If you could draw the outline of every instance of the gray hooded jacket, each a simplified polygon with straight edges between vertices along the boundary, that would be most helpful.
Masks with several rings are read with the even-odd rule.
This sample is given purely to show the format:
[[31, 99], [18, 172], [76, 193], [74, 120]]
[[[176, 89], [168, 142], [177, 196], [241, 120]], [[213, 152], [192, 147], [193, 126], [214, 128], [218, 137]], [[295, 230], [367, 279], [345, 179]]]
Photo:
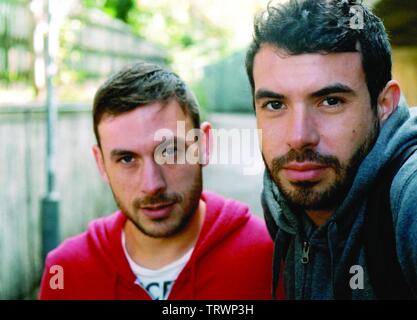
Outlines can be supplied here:
[[[366, 211], [367, 197], [370, 187], [386, 163], [412, 145], [417, 145], [417, 108], [408, 108], [405, 102], [401, 102], [397, 109], [386, 121], [373, 148], [362, 162], [346, 197], [329, 220], [323, 225], [317, 228], [304, 214], [293, 212], [288, 206], [266, 170], [264, 177], [264, 188], [262, 194], [262, 203], [265, 215], [279, 231], [275, 240], [275, 259], [285, 258], [285, 266], [283, 271], [285, 292], [288, 299], [336, 299], [335, 293], [338, 287], [348, 285], [345, 279], [352, 279], [356, 275], [360, 275], [355, 268], [359, 266], [364, 279], [355, 279], [351, 292], [351, 299], [375, 299], [375, 293], [371, 285], [366, 264], [363, 244], [360, 237]], [[395, 176], [390, 189], [390, 200], [393, 217], [397, 254], [404, 277], [414, 296], [417, 296], [417, 153], [416, 151], [400, 169]], [[285, 257], [281, 257], [284, 245], [287, 249]]]

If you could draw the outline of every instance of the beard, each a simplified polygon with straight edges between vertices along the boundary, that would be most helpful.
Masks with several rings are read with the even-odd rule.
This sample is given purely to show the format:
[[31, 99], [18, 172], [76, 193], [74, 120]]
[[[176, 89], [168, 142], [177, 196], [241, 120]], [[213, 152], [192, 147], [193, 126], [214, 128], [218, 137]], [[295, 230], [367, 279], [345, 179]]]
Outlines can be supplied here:
[[[322, 155], [311, 149], [307, 149], [299, 151], [292, 149], [286, 155], [279, 157], [273, 158], [270, 169], [266, 164], [267, 170], [283, 196], [289, 205], [300, 210], [333, 210], [342, 203], [352, 185], [354, 179], [360, 165], [373, 146], [379, 134], [379, 121], [375, 118], [372, 128], [362, 144], [357, 148], [346, 164], [341, 164], [337, 157], [329, 155]], [[312, 162], [326, 166], [334, 170], [335, 174], [333, 181], [319, 190], [317, 185], [320, 182], [312, 181], [287, 182], [289, 186], [284, 183], [279, 175], [279, 173], [285, 165], [292, 161], [301, 162], [307, 161]]]
[[[176, 192], [168, 193], [163, 192], [153, 195], [134, 199], [131, 206], [133, 210], [129, 210], [127, 206], [121, 201], [112, 188], [114, 198], [118, 206], [122, 212], [136, 227], [142, 233], [153, 238], [167, 238], [176, 235], [185, 229], [195, 215], [198, 207], [202, 191], [202, 174], [200, 168], [198, 173], [189, 190], [182, 194]], [[141, 206], [148, 205], [158, 204], [160, 203], [174, 203], [176, 204], [167, 218], [155, 219], [150, 220], [140, 214]]]

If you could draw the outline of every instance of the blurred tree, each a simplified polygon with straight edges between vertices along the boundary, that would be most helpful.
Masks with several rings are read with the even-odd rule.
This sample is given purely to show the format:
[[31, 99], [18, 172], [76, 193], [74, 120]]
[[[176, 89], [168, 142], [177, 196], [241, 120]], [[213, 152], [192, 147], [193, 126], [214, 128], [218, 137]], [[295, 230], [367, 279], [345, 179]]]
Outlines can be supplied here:
[[[129, 1], [103, 0], [81, 0], [85, 5], [100, 9], [114, 17], [119, 17], [129, 24], [137, 34], [163, 47], [167, 50], [171, 67], [185, 79], [190, 82], [197, 81], [203, 76], [203, 67], [218, 60], [231, 55], [236, 51], [246, 47], [251, 38], [253, 30], [253, 16], [258, 10], [265, 9], [269, 0], [150, 0], [133, 0]], [[115, 5], [123, 1], [122, 10]]]
[[135, 0], [82, 0], [83, 4], [88, 7], [92, 7], [97, 8], [102, 10], [111, 16], [120, 20], [126, 23], [129, 23], [129, 14], [133, 11], [137, 9]]
[[223, 10], [219, 10], [222, 4], [222, 0], [207, 1], [203, 0], [160, 0], [156, 1], [152, 0], [82, 0], [85, 6], [97, 8], [118, 19], [130, 25], [137, 34], [168, 49], [173, 66], [178, 72], [182, 68], [192, 77], [194, 66], [197, 69], [207, 61], [212, 61], [231, 53], [235, 49], [231, 27], [234, 20]]
[[129, 13], [130, 11], [135, 9], [135, 1], [133, 0], [106, 0], [104, 5], [104, 9], [116, 18], [121, 20], [124, 22], [128, 23], [129, 21]]
[[374, 11], [384, 22], [386, 28], [389, 32], [392, 44], [398, 46], [402, 46], [417, 45], [417, 0], [381, 0], [375, 4]]

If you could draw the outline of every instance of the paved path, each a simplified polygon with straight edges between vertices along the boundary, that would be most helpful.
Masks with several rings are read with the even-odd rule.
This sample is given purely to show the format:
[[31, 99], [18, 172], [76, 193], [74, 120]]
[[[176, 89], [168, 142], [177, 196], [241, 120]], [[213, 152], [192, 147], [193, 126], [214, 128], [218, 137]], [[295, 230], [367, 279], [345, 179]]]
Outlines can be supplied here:
[[[214, 144], [214, 148], [212, 156], [212, 163], [203, 169], [204, 175], [204, 189], [216, 192], [226, 197], [234, 198], [243, 202], [247, 203], [255, 214], [262, 216], [262, 208], [260, 202], [260, 195], [262, 188], [262, 178], [264, 165], [260, 154], [257, 134], [255, 130], [256, 126], [255, 117], [250, 114], [246, 115], [238, 114], [210, 114], [207, 119], [212, 123], [215, 135]], [[229, 138], [225, 139], [226, 134]], [[224, 163], [226, 159], [227, 164]]]

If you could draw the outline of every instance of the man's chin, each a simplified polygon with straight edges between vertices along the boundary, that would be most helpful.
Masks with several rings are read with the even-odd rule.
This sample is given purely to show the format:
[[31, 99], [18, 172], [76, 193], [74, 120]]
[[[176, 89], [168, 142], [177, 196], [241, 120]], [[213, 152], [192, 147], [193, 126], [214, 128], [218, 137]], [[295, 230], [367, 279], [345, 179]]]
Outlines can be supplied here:
[[286, 201], [291, 207], [295, 207], [304, 210], [330, 210], [338, 206], [343, 199], [342, 191], [333, 185], [325, 187], [320, 184], [322, 183], [315, 181], [301, 181], [303, 182], [292, 183], [288, 183], [288, 185], [284, 185], [277, 183], [278, 188]]
[[192, 218], [195, 214], [187, 215], [179, 215], [178, 212], [175, 210], [171, 212], [170, 216], [164, 218], [158, 219], [150, 219], [146, 216], [139, 212], [137, 212], [137, 216], [133, 219], [128, 218], [136, 227], [138, 231], [145, 235], [149, 237], [156, 238], [168, 238], [176, 235], [184, 231], [190, 224]]
[[169, 229], [164, 229], [160, 228], [150, 227], [149, 226], [145, 227], [141, 226], [143, 227], [138, 228], [141, 233], [149, 237], [154, 238], [167, 238], [171, 237], [177, 233], [175, 230]]
[[149, 237], [156, 238], [167, 238], [172, 236], [180, 232], [180, 226], [176, 223], [168, 220], [170, 218], [158, 219], [154, 219], [150, 220], [145, 218], [146, 219], [136, 219], [132, 222], [136, 227], [138, 231], [145, 235]]

